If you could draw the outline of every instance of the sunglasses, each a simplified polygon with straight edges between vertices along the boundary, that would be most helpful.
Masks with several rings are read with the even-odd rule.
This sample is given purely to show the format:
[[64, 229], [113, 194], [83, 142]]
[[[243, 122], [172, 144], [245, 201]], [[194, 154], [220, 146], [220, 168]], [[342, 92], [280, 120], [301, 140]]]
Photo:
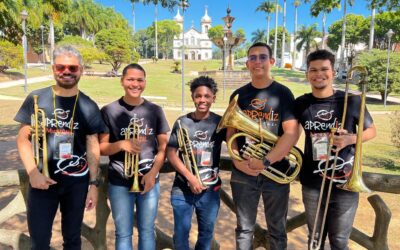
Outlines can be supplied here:
[[259, 54], [261, 55], [256, 56], [258, 55], [252, 55], [248, 56], [248, 61], [252, 62], [256, 62], [258, 58], [262, 64], [263, 63], [268, 60], [269, 56], [266, 54]]
[[60, 73], [65, 71], [68, 67], [69, 72], [74, 73], [78, 72], [79, 68], [79, 65], [67, 65], [59, 64], [55, 64], [55, 70]]

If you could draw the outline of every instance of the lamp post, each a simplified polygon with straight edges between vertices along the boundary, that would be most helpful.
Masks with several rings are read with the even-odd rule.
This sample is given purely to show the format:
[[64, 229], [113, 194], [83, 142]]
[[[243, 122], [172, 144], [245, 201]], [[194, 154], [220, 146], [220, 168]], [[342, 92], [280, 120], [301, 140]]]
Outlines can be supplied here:
[[184, 66], [185, 55], [184, 46], [185, 48], [184, 40], [185, 42], [184, 35], [184, 21], [185, 9], [189, 7], [189, 5], [187, 1], [186, 0], [182, 0], [180, 4], [180, 6], [182, 9], [182, 39], [181, 58], [181, 74], [182, 78], [181, 87], [181, 111], [183, 114], [185, 107], [185, 91], [184, 89], [185, 85]]
[[223, 63], [224, 61], [223, 70], [223, 100], [225, 100], [226, 81], [226, 52], [228, 37], [227, 39], [226, 33], [223, 38], [224, 50], [224, 58]]
[[24, 62], [25, 84], [24, 82], [24, 91], [26, 94], [28, 86], [27, 85], [27, 47], [26, 28], [26, 20], [28, 16], [28, 12], [25, 10], [23, 10], [20, 14], [22, 21], [23, 36], [22, 39], [23, 50]]
[[387, 93], [388, 77], [389, 72], [390, 58], [391, 42], [391, 38], [394, 34], [393, 30], [391, 29], [389, 29], [389, 30], [386, 34], [388, 38], [388, 42], [387, 59], [387, 63], [386, 74], [385, 83], [384, 100], [384, 107], [386, 108], [387, 97]]
[[42, 57], [43, 69], [45, 72], [46, 67], [45, 60], [45, 53], [44, 40], [43, 35], [44, 27], [42, 24], [40, 27], [41, 31], [41, 35], [42, 49]]

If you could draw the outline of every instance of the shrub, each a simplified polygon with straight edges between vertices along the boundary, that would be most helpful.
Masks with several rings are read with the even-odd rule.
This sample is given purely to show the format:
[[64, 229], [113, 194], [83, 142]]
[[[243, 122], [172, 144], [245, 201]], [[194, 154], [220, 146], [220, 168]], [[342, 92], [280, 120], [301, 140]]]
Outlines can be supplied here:
[[23, 65], [23, 48], [19, 45], [15, 45], [12, 43], [8, 41], [4, 40], [0, 40], [0, 73], [2, 73], [9, 68], [17, 68]]

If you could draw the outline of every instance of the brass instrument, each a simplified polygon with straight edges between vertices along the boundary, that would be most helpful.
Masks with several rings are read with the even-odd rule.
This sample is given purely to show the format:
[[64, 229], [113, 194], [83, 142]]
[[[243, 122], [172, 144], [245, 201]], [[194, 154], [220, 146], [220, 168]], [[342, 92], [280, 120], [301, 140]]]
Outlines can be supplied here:
[[[124, 172], [125, 176], [128, 177], [132, 177], [133, 175], [133, 183], [129, 191], [130, 192], [142, 192], [142, 191], [139, 186], [139, 154], [135, 153], [135, 154], [125, 151]], [[126, 130], [125, 135], [125, 140], [136, 140], [136, 142], [139, 138], [140, 128], [136, 122], [130, 122]]]
[[[228, 151], [232, 159], [240, 161], [245, 160], [237, 153], [233, 152], [232, 148], [232, 144], [235, 139], [242, 136], [250, 139], [256, 143], [254, 144], [245, 144], [243, 148], [240, 151], [241, 153], [257, 159], [263, 160], [266, 155], [274, 146], [278, 139], [278, 136], [267, 130], [262, 128], [261, 125], [250, 118], [237, 106], [237, 96], [235, 96], [230, 103], [221, 120], [218, 126], [217, 131], [227, 127], [233, 128], [242, 131], [235, 134], [228, 140], [227, 145]], [[292, 169], [292, 167], [286, 172], [282, 172], [271, 166], [266, 167], [261, 173], [265, 176], [280, 184], [285, 184], [289, 183], [295, 179], [299, 172], [303, 161], [302, 152], [296, 147], [292, 147], [288, 155], [284, 157], [295, 167], [288, 176], [288, 171]]]
[[32, 146], [34, 154], [35, 163], [39, 167], [41, 158], [42, 160], [42, 174], [47, 177], [50, 178], [49, 170], [48, 165], [47, 140], [46, 135], [46, 116], [44, 110], [38, 107], [38, 95], [33, 95], [34, 105], [34, 114], [31, 115], [31, 130]]
[[182, 121], [178, 120], [179, 127], [178, 136], [177, 134], [178, 140], [179, 150], [180, 150], [182, 154], [183, 162], [186, 167], [191, 173], [195, 175], [199, 182], [200, 183], [204, 186], [205, 186], [201, 179], [194, 154], [191, 144], [191, 140], [190, 140], [188, 131], [187, 129], [182, 127], [180, 122]]
[[[354, 72], [358, 72], [360, 79], [358, 83], [361, 87], [362, 92], [361, 95], [361, 101], [360, 114], [358, 126], [354, 160], [351, 174], [345, 184], [337, 185], [338, 188], [354, 192], [372, 192], [364, 183], [362, 177], [362, 138], [364, 123], [366, 92], [366, 80], [368, 72], [364, 66], [356, 66], [351, 68], [347, 75], [344, 101], [343, 114], [340, 127], [341, 131], [344, 127], [347, 111], [348, 101], [349, 83], [353, 78]], [[333, 136], [337, 131], [337, 129], [332, 129], [328, 147], [328, 154], [324, 169], [317, 209], [311, 237], [310, 250], [318, 249], [321, 247], [323, 234], [325, 226], [326, 219], [329, 202], [332, 189], [334, 175], [337, 165], [337, 160], [339, 151], [336, 151], [334, 157], [330, 176], [327, 176], [327, 172], [330, 165], [331, 151], [334, 147], [333, 142]], [[326, 195], [324, 213], [321, 219], [319, 217], [325, 188], [325, 184], [327, 177], [330, 181]], [[319, 220], [322, 220], [319, 232], [317, 232], [317, 227], [320, 221]]]

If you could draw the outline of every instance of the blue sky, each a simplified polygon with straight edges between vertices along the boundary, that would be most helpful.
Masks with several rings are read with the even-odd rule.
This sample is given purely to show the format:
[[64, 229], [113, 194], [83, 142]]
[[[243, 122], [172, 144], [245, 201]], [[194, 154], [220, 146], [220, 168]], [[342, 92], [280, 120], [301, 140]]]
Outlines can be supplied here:
[[[266, 29], [267, 26], [265, 13], [255, 12], [256, 7], [264, 0], [190, 0], [190, 6], [185, 13], [185, 30], [190, 29], [193, 19], [195, 28], [200, 29], [200, 20], [204, 13], [204, 7], [208, 5], [208, 13], [212, 20], [212, 26], [223, 24], [222, 17], [226, 15], [226, 9], [229, 3], [231, 10], [231, 16], [236, 18], [233, 24], [233, 31], [240, 27], [245, 29], [247, 39], [251, 39], [251, 33], [257, 29]], [[154, 20], [154, 5], [149, 5], [145, 6], [140, 3], [135, 3], [136, 25], [136, 30], [142, 29], [148, 27]], [[114, 7], [116, 11], [121, 13], [129, 22], [132, 26], [132, 10], [130, 0], [94, 0], [97, 2], [109, 7]], [[310, 25], [314, 23], [318, 23], [318, 29], [322, 29], [322, 17], [314, 18], [309, 13], [309, 4], [301, 4], [298, 9], [298, 25]], [[348, 13], [353, 13], [362, 15], [366, 17], [370, 15], [370, 11], [367, 7], [367, 1], [356, 0], [354, 6], [348, 6]], [[292, 33], [294, 29], [294, 13], [293, 0], [287, 0], [287, 29]], [[172, 12], [158, 6], [158, 20], [171, 19], [176, 15], [176, 9]], [[327, 17], [327, 27], [334, 22], [342, 17], [343, 13], [343, 9], [339, 10], [335, 9]], [[274, 26], [275, 20], [275, 15], [271, 15], [271, 30]], [[282, 13], [279, 13], [279, 25], [282, 25]], [[283, 0], [278, 0], [279, 4], [283, 7]]]

